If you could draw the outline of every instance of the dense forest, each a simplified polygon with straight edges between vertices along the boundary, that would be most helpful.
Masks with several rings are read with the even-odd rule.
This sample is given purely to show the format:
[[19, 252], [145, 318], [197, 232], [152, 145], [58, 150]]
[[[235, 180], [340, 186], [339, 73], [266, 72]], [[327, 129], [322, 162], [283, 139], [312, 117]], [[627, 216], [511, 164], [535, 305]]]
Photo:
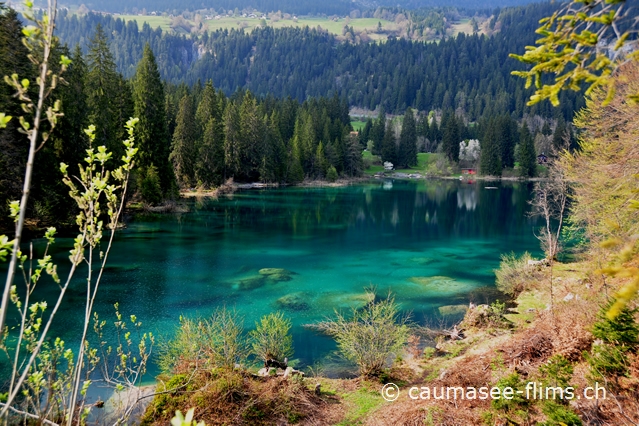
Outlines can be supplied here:
[[384, 43], [339, 43], [336, 37], [320, 30], [311, 28], [257, 29], [249, 34], [242, 31], [224, 30], [191, 37], [168, 34], [145, 25], [140, 29], [136, 23], [94, 14], [81, 17], [62, 14], [57, 31], [62, 41], [70, 46], [78, 44], [85, 50], [97, 24], [103, 25], [119, 72], [128, 78], [134, 74], [145, 44], [149, 43], [157, 58], [161, 77], [168, 82], [193, 84], [210, 80], [228, 96], [238, 89], [248, 89], [257, 96], [292, 97], [301, 102], [309, 98], [337, 93], [339, 97], [346, 97], [351, 105], [373, 110], [381, 105], [390, 113], [402, 113], [408, 106], [422, 112], [437, 109], [460, 109], [472, 122], [483, 116], [507, 113], [519, 118], [528, 113], [548, 117], [561, 116], [570, 122], [573, 112], [583, 106], [582, 95], [577, 92], [562, 92], [561, 109], [554, 109], [547, 103], [530, 108], [524, 104], [532, 92], [523, 88], [518, 78], [511, 75], [512, 70], [521, 69], [521, 64], [507, 55], [512, 52], [523, 52], [525, 46], [534, 44], [539, 19], [552, 13], [558, 7], [553, 4], [536, 4], [524, 7], [501, 9], [495, 27], [498, 31], [493, 36], [461, 34], [438, 43], [416, 42], [400, 39], [391, 39]]
[[[350, 1], [342, 0], [332, 0], [321, 2], [305, 0], [301, 1], [279, 0], [210, 0], [205, 2], [201, 0], [188, 0], [180, 2], [178, 11], [175, 1], [169, 0], [138, 0], [134, 2], [122, 0], [89, 0], [83, 3], [93, 10], [112, 12], [136, 13], [145, 9], [149, 12], [153, 11], [168, 12], [181, 11], [185, 9], [194, 10], [205, 8], [214, 9], [219, 12], [224, 11], [231, 11], [252, 8], [262, 12], [280, 11], [304, 15], [346, 15], [354, 9], [364, 10], [384, 6], [398, 6], [409, 8], [452, 6], [477, 9], [487, 7], [512, 6], [530, 3], [530, 0], [490, 0], [486, 1], [468, 0], [402, 0], [398, 1], [384, 0], [371, 1], [365, 0]], [[75, 6], [77, 3], [68, 3]], [[61, 3], [66, 5], [66, 1]]]
[[[62, 184], [58, 164], [63, 162], [72, 166], [75, 174], [89, 140], [82, 131], [91, 124], [96, 126], [96, 145], [104, 145], [119, 158], [123, 149], [121, 142], [125, 137], [124, 125], [131, 115], [140, 119], [135, 135], [138, 149], [136, 188], [145, 202], [156, 203], [176, 195], [178, 188], [219, 185], [229, 178], [241, 181], [299, 182], [306, 178], [336, 178], [340, 175], [355, 176], [362, 172], [361, 146], [351, 127], [347, 100], [336, 97], [312, 99], [302, 103], [289, 98], [281, 100], [269, 97], [259, 101], [249, 92], [239, 92], [229, 99], [210, 83], [193, 87], [165, 85], [161, 80], [154, 54], [148, 44], [144, 49], [133, 78], [127, 81], [118, 72], [103, 29], [98, 25], [85, 56], [77, 47], [71, 54], [65, 46], [56, 53], [71, 56], [72, 64], [64, 76], [65, 83], [57, 94], [62, 102], [65, 113], [52, 133], [52, 143], [46, 143], [40, 156], [32, 192], [34, 215], [45, 221], [65, 219], [74, 213], [67, 208], [66, 195], [68, 191]], [[17, 198], [21, 189], [17, 184], [24, 169], [23, 137], [14, 125], [0, 132], [0, 163], [0, 195], [4, 200]], [[21, 25], [15, 12], [10, 10], [0, 16], [2, 20], [0, 38], [4, 53], [0, 71], [23, 70], [23, 76], [34, 72], [20, 41]], [[11, 98], [9, 88], [1, 92], [3, 110], [19, 115], [17, 101]], [[18, 55], [7, 54], [10, 49]]]

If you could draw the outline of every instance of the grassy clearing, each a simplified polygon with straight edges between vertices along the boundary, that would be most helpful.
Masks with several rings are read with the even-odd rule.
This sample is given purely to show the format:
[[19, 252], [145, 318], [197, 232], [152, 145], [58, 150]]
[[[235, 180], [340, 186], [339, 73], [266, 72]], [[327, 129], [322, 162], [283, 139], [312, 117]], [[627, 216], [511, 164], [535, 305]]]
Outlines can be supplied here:
[[365, 127], [366, 123], [367, 122], [359, 120], [357, 121], [351, 121], [351, 124], [354, 130], [356, 131], [360, 131]]
[[[307, 26], [313, 28], [320, 27], [333, 34], [341, 36], [343, 27], [346, 25], [352, 26], [357, 33], [366, 30], [371, 38], [375, 40], [385, 38], [385, 34], [376, 34], [377, 25], [380, 21], [384, 30], [393, 31], [397, 28], [394, 22], [371, 18], [364, 18], [350, 19], [348, 23], [342, 18], [336, 21], [325, 18], [300, 18], [296, 20], [291, 19], [287, 20], [283, 19], [275, 22], [267, 19], [267, 25], [274, 28], [295, 27], [303, 27]], [[249, 32], [260, 25], [261, 19], [257, 18], [229, 17], [222, 17], [219, 19], [214, 19], [205, 21], [205, 25], [209, 30], [214, 31], [219, 29], [244, 28], [244, 30]]]
[[125, 21], [137, 21], [139, 27], [141, 28], [145, 22], [149, 24], [153, 30], [159, 27], [164, 31], [171, 31], [171, 26], [170, 28], [171, 20], [169, 17], [157, 16], [149, 16], [127, 15], [116, 15], [113, 17], [122, 19]]

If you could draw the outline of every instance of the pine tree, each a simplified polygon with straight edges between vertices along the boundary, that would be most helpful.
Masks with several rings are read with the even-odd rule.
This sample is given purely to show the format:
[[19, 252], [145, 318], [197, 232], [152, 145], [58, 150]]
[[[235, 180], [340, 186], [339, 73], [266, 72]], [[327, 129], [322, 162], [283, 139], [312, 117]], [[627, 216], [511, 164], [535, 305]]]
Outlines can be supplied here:
[[195, 123], [195, 115], [193, 101], [190, 96], [184, 95], [180, 101], [175, 130], [172, 143], [172, 150], [170, 156], [178, 183], [182, 187], [192, 187], [195, 183], [195, 175], [197, 155], [199, 148], [197, 130]]
[[344, 157], [344, 170], [347, 175], [352, 176], [360, 176], [363, 171], [363, 165], [362, 150], [357, 137], [355, 135], [351, 135], [346, 142], [346, 147]]
[[501, 176], [502, 170], [500, 155], [500, 147], [498, 141], [498, 132], [496, 120], [492, 119], [489, 123], [481, 145], [480, 166], [480, 173], [484, 175], [495, 176]]
[[525, 177], [534, 177], [536, 170], [536, 156], [533, 138], [525, 121], [521, 130], [518, 155], [519, 171], [520, 176]]
[[169, 161], [170, 143], [167, 126], [167, 117], [165, 109], [165, 101], [164, 88], [157, 67], [154, 55], [148, 43], [144, 49], [143, 57], [139, 63], [135, 74], [133, 95], [134, 99], [134, 115], [139, 118], [135, 133], [137, 145], [139, 149], [137, 156], [138, 165], [143, 171], [152, 165], [157, 168], [163, 196], [168, 197], [174, 196], [177, 187], [173, 171]]
[[261, 152], [264, 139], [263, 119], [258, 112], [258, 108], [256, 100], [248, 90], [242, 101], [239, 112], [240, 120], [240, 174], [242, 178], [250, 181], [258, 178], [259, 174], [259, 168], [262, 158]]
[[382, 147], [384, 139], [386, 126], [386, 114], [384, 108], [380, 106], [380, 111], [378, 117], [373, 126], [371, 130], [371, 135], [370, 137], [373, 141], [373, 155], [381, 155], [382, 151]]
[[216, 119], [211, 117], [205, 127], [202, 136], [197, 157], [196, 166], [196, 178], [198, 182], [206, 187], [210, 187], [213, 185], [221, 185], [224, 171], [224, 134], [219, 132], [220, 125]]
[[95, 142], [96, 146], [105, 145], [108, 151], [118, 154], [121, 150], [121, 141], [117, 140], [116, 133], [118, 126], [125, 123], [119, 123], [116, 118], [117, 114], [114, 95], [119, 92], [119, 82], [114, 57], [109, 47], [109, 43], [105, 31], [99, 23], [95, 28], [95, 33], [88, 45], [86, 82], [85, 86], [86, 90], [87, 105], [89, 114], [89, 122], [96, 126], [96, 137]]
[[235, 102], [231, 101], [227, 104], [224, 114], [224, 162], [225, 166], [224, 177], [225, 180], [229, 178], [238, 175], [241, 169], [240, 158], [241, 141], [240, 122], [239, 111]]
[[403, 168], [415, 166], [417, 165], [417, 137], [416, 124], [412, 109], [408, 108], [405, 113], [401, 129], [398, 153], [398, 159], [399, 167]]
[[398, 165], [397, 151], [396, 140], [394, 131], [392, 128], [392, 122], [387, 127], [384, 132], [384, 137], [382, 145], [381, 157], [383, 162], [389, 162], [394, 165]]
[[558, 120], [553, 137], [552, 144], [554, 149], [557, 151], [561, 150], [564, 146], [566, 137], [569, 137], [567, 128], [565, 120], [561, 116]]
[[443, 151], [448, 159], [452, 162], [457, 163], [459, 160], [459, 146], [461, 139], [459, 124], [453, 112], [447, 112], [442, 119], [443, 137]]
[[500, 153], [501, 163], [503, 168], [512, 168], [514, 165], [514, 149], [516, 142], [516, 124], [509, 115], [503, 115], [497, 119], [498, 131], [498, 138], [500, 149]]

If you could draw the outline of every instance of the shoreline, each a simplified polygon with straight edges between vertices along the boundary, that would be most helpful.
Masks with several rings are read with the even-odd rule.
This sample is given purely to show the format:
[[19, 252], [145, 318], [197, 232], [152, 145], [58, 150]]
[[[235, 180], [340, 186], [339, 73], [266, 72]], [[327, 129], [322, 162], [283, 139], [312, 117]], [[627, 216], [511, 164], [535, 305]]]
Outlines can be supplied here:
[[473, 181], [496, 181], [519, 182], [538, 182], [546, 180], [546, 178], [538, 177], [533, 178], [482, 176], [475, 175], [471, 178], [455, 176], [426, 176], [418, 174], [394, 173], [389, 175], [368, 175], [360, 177], [343, 178], [333, 182], [322, 180], [306, 180], [298, 184], [287, 184], [255, 182], [251, 183], [234, 184], [230, 187], [219, 188], [206, 190], [192, 190], [180, 192], [180, 197], [185, 199], [192, 198], [204, 198], [209, 197], [214, 198], [222, 195], [229, 194], [241, 189], [260, 189], [289, 187], [316, 188], [330, 188], [343, 187], [372, 180], [381, 179], [414, 180], [438, 180]]

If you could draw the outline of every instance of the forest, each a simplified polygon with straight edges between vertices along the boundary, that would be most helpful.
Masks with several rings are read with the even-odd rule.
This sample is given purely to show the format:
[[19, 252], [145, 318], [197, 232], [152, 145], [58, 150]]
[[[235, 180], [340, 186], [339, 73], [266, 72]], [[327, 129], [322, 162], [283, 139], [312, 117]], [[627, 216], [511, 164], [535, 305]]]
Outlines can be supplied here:
[[389, 113], [402, 114], [407, 107], [426, 112], [436, 109], [458, 109], [465, 112], [469, 120], [474, 121], [485, 115], [510, 114], [518, 118], [530, 114], [557, 118], [560, 114], [569, 122], [574, 111], [583, 105], [582, 93], [570, 91], [561, 94], [561, 107], [555, 110], [547, 103], [526, 107], [526, 101], [532, 92], [525, 89], [511, 72], [519, 67], [518, 62], [507, 55], [512, 52], [523, 52], [525, 46], [534, 44], [537, 21], [555, 10], [557, 6], [547, 2], [521, 7], [501, 9], [495, 28], [500, 30], [493, 35], [460, 35], [437, 43], [413, 42], [401, 39], [391, 39], [384, 43], [339, 43], [334, 36], [312, 28], [257, 29], [249, 34], [238, 30], [206, 32], [200, 36], [171, 35], [145, 25], [140, 29], [136, 22], [124, 22], [111, 16], [91, 14], [82, 17], [61, 14], [58, 27], [58, 34], [62, 42], [72, 47], [79, 44], [86, 54], [87, 44], [98, 22], [104, 28], [118, 71], [128, 78], [134, 74], [145, 44], [149, 43], [156, 56], [161, 77], [167, 82], [193, 84], [211, 79], [215, 87], [223, 90], [228, 97], [238, 89], [248, 89], [257, 96], [291, 97], [301, 102], [310, 97], [326, 96], [335, 93], [348, 99], [350, 105], [373, 110], [380, 104]]
[[[440, 0], [404, 0], [399, 2], [386, 0], [373, 2], [367, 1], [357, 1], [331, 0], [320, 3], [307, 0], [301, 1], [295, 1], [285, 0], [281, 1], [267, 0], [215, 0], [204, 3], [199, 0], [186, 0], [179, 4], [180, 13], [183, 9], [197, 10], [203, 7], [214, 9], [218, 12], [252, 8], [264, 13], [279, 11], [302, 15], [331, 15], [335, 14], [346, 15], [355, 9], [364, 10], [384, 6], [412, 8], [427, 7], [452, 6], [477, 9], [487, 7], [510, 6], [525, 4], [531, 2], [526, 0], [491, 0], [487, 1], [465, 0], [444, 1]], [[93, 10], [110, 12], [135, 13], [144, 9], [148, 11], [172, 12], [177, 10], [175, 2], [170, 0], [137, 0], [133, 2], [121, 0], [89, 0], [84, 4]]]

